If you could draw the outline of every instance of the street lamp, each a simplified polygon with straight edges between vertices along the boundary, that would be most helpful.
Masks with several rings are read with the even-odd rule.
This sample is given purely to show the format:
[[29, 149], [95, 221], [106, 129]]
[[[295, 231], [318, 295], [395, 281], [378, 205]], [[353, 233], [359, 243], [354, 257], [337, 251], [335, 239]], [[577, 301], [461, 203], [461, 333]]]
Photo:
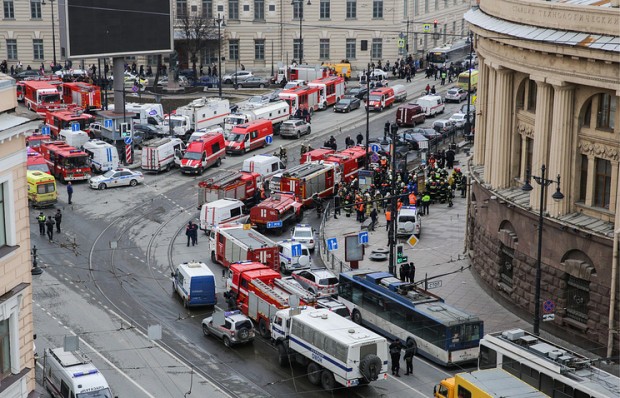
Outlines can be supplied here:
[[[366, 101], [366, 154], [365, 169], [368, 170], [369, 168], [369, 117], [370, 113], [369, 102], [369, 89], [368, 91]], [[366, 79], [367, 85], [370, 78], [370, 63], [368, 63], [366, 73]], [[366, 86], [369, 87], [369, 85]]]
[[[55, 35], [54, 14], [54, 2], [57, 0], [49, 0], [51, 4], [51, 12], [52, 34], [53, 54], [53, 63], [54, 65], [52, 69], [52, 72], [54, 72], [54, 69], [57, 68], [56, 48], [55, 41]], [[47, 3], [43, 2], [42, 4], [43, 6]]]
[[[303, 0], [292, 0], [291, 6], [292, 5], [298, 4], [298, 14], [300, 27], [299, 46], [299, 64], [301, 65], [303, 61], [303, 36], [302, 32], [303, 14]], [[308, 0], [306, 4], [306, 5], [310, 6], [312, 1]]]
[[221, 54], [221, 27], [226, 26], [224, 20], [223, 16], [218, 13], [218, 17], [215, 21], [218, 27], [218, 90], [219, 98], [222, 98], [222, 82], [221, 59], [222, 59]]
[[396, 168], [396, 147], [398, 126], [396, 123], [392, 123], [390, 127], [391, 137], [391, 165], [392, 169], [391, 178], [391, 192], [390, 205], [391, 219], [388, 233], [389, 253], [389, 259], [388, 272], [396, 276], [396, 271], [395, 262], [397, 257], [395, 253], [396, 245], [396, 230], [397, 226], [396, 222], [397, 214], [397, 201], [398, 197], [397, 193]]
[[546, 187], [553, 183], [556, 183], [556, 191], [551, 197], [556, 201], [562, 200], [564, 197], [560, 190], [560, 178], [559, 174], [555, 180], [545, 178], [546, 168], [544, 164], [541, 167], [541, 176], [532, 176], [528, 169], [525, 182], [521, 189], [527, 192], [532, 191], [533, 187], [530, 183], [530, 179], [533, 178], [537, 184], [541, 185], [540, 196], [540, 202], [538, 226], [538, 237], [537, 258], [535, 284], [535, 308], [533, 326], [533, 333], [539, 336], [541, 289], [541, 267], [542, 245], [542, 235], [544, 219], [544, 203]]
[[468, 87], [467, 108], [466, 119], [464, 127], [464, 134], [466, 138], [470, 135], [471, 131], [470, 113], [471, 95], [471, 76], [473, 67], [472, 63], [473, 45], [473, 36], [471, 32], [469, 38], [470, 42], [469, 63]]

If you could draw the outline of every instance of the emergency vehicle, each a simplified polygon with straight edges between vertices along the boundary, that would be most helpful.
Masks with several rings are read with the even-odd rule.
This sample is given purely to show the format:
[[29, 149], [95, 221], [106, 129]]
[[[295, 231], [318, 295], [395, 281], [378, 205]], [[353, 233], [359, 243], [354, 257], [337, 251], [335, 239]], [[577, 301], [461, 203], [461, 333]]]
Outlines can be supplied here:
[[275, 129], [278, 129], [283, 122], [289, 119], [290, 115], [290, 110], [287, 104], [281, 101], [274, 102], [271, 102], [260, 107], [242, 108], [224, 118], [224, 127], [225, 131], [229, 132], [236, 126], [260, 119], [270, 120]]
[[41, 154], [31, 147], [27, 147], [27, 170], [32, 171], [39, 171], [50, 174], [50, 170], [48, 165], [44, 158]]
[[274, 230], [280, 234], [286, 224], [298, 222], [303, 219], [302, 203], [297, 200], [294, 194], [290, 193], [278, 193], [272, 193], [270, 197], [264, 200], [250, 209], [250, 220], [252, 224], [256, 226], [259, 231], [263, 232], [268, 229]]
[[181, 173], [200, 174], [207, 168], [213, 165], [219, 167], [226, 154], [227, 149], [223, 134], [218, 132], [209, 132], [197, 140], [191, 142], [188, 146], [181, 160]]
[[94, 116], [85, 112], [77, 107], [72, 108], [55, 110], [53, 111], [47, 111], [45, 114], [45, 122], [50, 128], [50, 132], [52, 139], [58, 139], [60, 130], [67, 129], [72, 129], [72, 125], [75, 123], [79, 123], [79, 130], [88, 132], [90, 123], [93, 123], [95, 120]]
[[198, 187], [198, 209], [205, 203], [210, 202], [220, 199], [227, 198], [237, 199], [242, 201], [247, 204], [254, 202], [261, 180], [261, 175], [258, 173], [229, 170], [225, 170], [199, 182]]
[[74, 104], [87, 111], [94, 110], [98, 110], [102, 109], [101, 91], [100, 87], [95, 85], [84, 82], [70, 82], [62, 84], [62, 99], [65, 104]]
[[328, 76], [313, 81], [307, 84], [310, 87], [318, 87], [320, 94], [319, 109], [324, 110], [329, 106], [334, 105], [338, 100], [344, 96], [345, 90], [345, 81], [343, 77], [333, 76]]
[[142, 157], [141, 166], [142, 170], [158, 172], [163, 171], [168, 171], [177, 164], [180, 167], [185, 146], [180, 138], [166, 137], [164, 138], [157, 138], [143, 142], [142, 149]]
[[313, 161], [323, 161], [323, 163], [331, 163], [338, 164], [341, 181], [350, 182], [356, 178], [359, 171], [365, 168], [367, 156], [366, 147], [356, 146], [339, 151], [335, 151], [323, 148], [313, 150], [304, 154], [301, 160], [306, 163]]
[[294, 114], [298, 109], [301, 110], [307, 109], [311, 113], [319, 109], [320, 101], [320, 91], [319, 87], [300, 86], [290, 89], [281, 91], [279, 94], [279, 98], [287, 102], [290, 108], [290, 114]]
[[291, 296], [295, 296], [299, 299], [297, 305], [312, 305], [317, 299], [295, 283], [281, 278], [280, 273], [261, 264], [254, 262], [240, 262], [230, 266], [227, 284], [231, 292], [235, 294], [238, 308], [258, 325], [258, 330], [262, 337], [266, 338], [270, 337], [270, 321], [272, 317], [278, 310], [290, 307]]
[[118, 168], [119, 166], [119, 160], [118, 151], [116, 147], [106, 142], [99, 140], [92, 140], [84, 143], [84, 151], [89, 155], [91, 168], [93, 172], [101, 173]]
[[395, 96], [393, 88], [389, 87], [379, 87], [381, 88], [376, 88], [370, 91], [369, 95], [368, 102], [366, 102], [366, 107], [370, 106], [370, 110], [373, 110], [382, 112], [386, 108], [391, 107], [395, 101]]
[[47, 162], [52, 174], [62, 182], [67, 181], [88, 180], [91, 176], [90, 160], [88, 154], [83, 151], [69, 145], [62, 141], [44, 142], [41, 146], [41, 152]]
[[50, 135], [46, 135], [37, 133], [26, 137], [26, 146], [40, 152], [40, 147], [42, 143], [46, 141], [50, 141], [51, 139]]
[[244, 223], [247, 221], [248, 217], [245, 205], [242, 201], [228, 198], [225, 198], [203, 204], [200, 210], [200, 229], [204, 231], [208, 234], [212, 229], [220, 224], [235, 222]]
[[19, 81], [17, 82], [16, 83], [16, 93], [17, 101], [22, 102], [24, 101], [25, 95], [25, 86], [23, 81]]
[[273, 269], [279, 269], [279, 255], [276, 242], [275, 242], [256, 231], [250, 228], [248, 224], [228, 223], [230, 224], [222, 224], [212, 230], [210, 234], [209, 247], [212, 261], [221, 264], [227, 268], [233, 263], [241, 261], [255, 261], [266, 265]]
[[336, 153], [336, 151], [330, 148], [322, 147], [324, 148], [320, 148], [314, 149], [303, 154], [300, 158], [300, 164], [308, 163], [314, 161], [320, 161], [324, 159], [331, 154]]
[[280, 192], [291, 192], [302, 201], [303, 205], [309, 208], [313, 203], [312, 196], [316, 193], [320, 197], [327, 197], [334, 194], [334, 185], [341, 182], [340, 175], [337, 164], [327, 163], [310, 162], [305, 164], [299, 165], [285, 171], [280, 180]]
[[61, 107], [61, 97], [56, 87], [47, 81], [24, 81], [24, 87], [25, 91], [24, 96], [24, 100], [27, 108], [42, 115], [49, 109], [57, 109]]
[[286, 66], [280, 65], [272, 80], [276, 84], [281, 84], [284, 79], [285, 79], [289, 82], [296, 80], [310, 81], [327, 76], [329, 71], [324, 66], [316, 65], [294, 65]]
[[44, 354], [43, 363], [43, 386], [51, 393], [53, 397], [113, 397], [113, 394], [105, 378], [93, 364], [91, 360], [81, 353], [77, 352], [64, 351], [64, 348], [60, 348], [46, 349]]
[[414, 127], [418, 124], [424, 123], [426, 116], [424, 111], [420, 105], [409, 103], [401, 105], [397, 108], [396, 117], [396, 122], [399, 127], [405, 126], [409, 126]]
[[84, 131], [81, 130], [63, 129], [59, 131], [57, 139], [65, 142], [69, 145], [78, 148], [82, 148], [86, 142], [88, 142], [90, 138], [88, 134]]
[[258, 173], [262, 176], [262, 180], [269, 179], [276, 174], [283, 171], [286, 167], [279, 157], [267, 154], [259, 154], [246, 159], [243, 161], [243, 165], [241, 171], [252, 172]]
[[27, 173], [28, 195], [28, 200], [31, 205], [36, 208], [39, 207], [52, 207], [57, 201], [57, 195], [56, 182], [53, 176], [47, 173], [39, 171], [32, 171], [28, 170]]
[[177, 108], [172, 114], [165, 118], [164, 124], [171, 123], [175, 135], [189, 137], [194, 131], [222, 124], [226, 116], [230, 115], [230, 104], [228, 100], [217, 98], [199, 98], [184, 106]]
[[226, 141], [226, 153], [237, 154], [242, 154], [260, 147], [264, 147], [268, 144], [268, 140], [273, 140], [273, 125], [271, 120], [260, 119], [244, 124], [234, 126]]

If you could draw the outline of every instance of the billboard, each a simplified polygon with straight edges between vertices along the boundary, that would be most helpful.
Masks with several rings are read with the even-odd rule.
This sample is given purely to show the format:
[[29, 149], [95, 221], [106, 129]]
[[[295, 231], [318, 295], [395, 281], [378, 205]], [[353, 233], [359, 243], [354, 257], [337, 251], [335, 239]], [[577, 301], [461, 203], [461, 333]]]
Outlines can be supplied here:
[[59, 6], [64, 29], [61, 30], [61, 41], [65, 47], [66, 58], [82, 58], [119, 57], [131, 55], [173, 53], [173, 30], [171, 0], [65, 0], [59, 2]]

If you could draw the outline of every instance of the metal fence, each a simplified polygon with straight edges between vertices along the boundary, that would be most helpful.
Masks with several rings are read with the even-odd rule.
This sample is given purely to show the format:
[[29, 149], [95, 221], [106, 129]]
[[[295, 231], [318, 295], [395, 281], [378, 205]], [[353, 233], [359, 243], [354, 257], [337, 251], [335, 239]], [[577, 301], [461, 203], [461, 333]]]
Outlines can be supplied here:
[[334, 203], [330, 200], [327, 204], [324, 212], [322, 216], [320, 225], [319, 230], [319, 252], [321, 259], [326, 267], [330, 268], [333, 270], [337, 270], [338, 273], [343, 272], [350, 271], [351, 269], [348, 263], [343, 260], [337, 256], [332, 252], [327, 250], [327, 244], [325, 239], [324, 230], [325, 224], [327, 220], [330, 216], [331, 209]]

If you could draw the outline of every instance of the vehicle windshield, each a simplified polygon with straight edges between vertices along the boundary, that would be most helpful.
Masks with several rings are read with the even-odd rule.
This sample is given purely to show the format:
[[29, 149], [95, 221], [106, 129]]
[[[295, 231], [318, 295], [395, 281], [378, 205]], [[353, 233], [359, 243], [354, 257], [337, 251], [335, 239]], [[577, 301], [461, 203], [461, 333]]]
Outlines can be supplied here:
[[60, 100], [60, 95], [58, 94], [41, 94], [39, 97], [41, 102], [59, 102]]
[[48, 165], [44, 163], [40, 164], [32, 164], [27, 166], [27, 170], [34, 171], [39, 171], [44, 172], [49, 174], [50, 172]]
[[76, 398], [111, 398], [113, 397], [111, 392], [109, 388], [105, 388], [97, 391], [90, 391], [76, 394]]
[[173, 128], [177, 127], [182, 126], [183, 119], [167, 119], [170, 124], [171, 124]]
[[115, 171], [114, 170], [110, 170], [108, 171], [102, 175], [103, 177], [110, 178], [115, 174]]
[[89, 166], [89, 158], [86, 156], [78, 156], [80, 157], [75, 157], [65, 158], [65, 165], [78, 168], [85, 167]]
[[289, 89], [294, 88], [299, 86], [299, 83], [295, 82], [291, 82], [287, 83], [284, 87], [284, 89]]
[[381, 99], [381, 95], [370, 95], [369, 98], [372, 101], [380, 101]]
[[312, 238], [313, 235], [311, 231], [309, 230], [299, 230], [295, 232], [295, 238]]
[[338, 101], [338, 105], [339, 104], [347, 105], [351, 103], [351, 100], [349, 99], [343, 98]]
[[230, 141], [239, 142], [243, 142], [245, 138], [245, 134], [237, 134], [235, 133], [230, 135], [228, 140]]
[[328, 285], [334, 285], [338, 283], [338, 279], [335, 277], [331, 277], [327, 278], [319, 279], [319, 280], [318, 284], [323, 286]]
[[248, 101], [248, 103], [253, 104], [261, 104], [265, 101], [262, 96], [252, 96]]
[[192, 160], [200, 160], [202, 155], [201, 154], [200, 152], [186, 152], [183, 158], [185, 159]]
[[235, 125], [243, 124], [244, 122], [244, 118], [240, 117], [226, 117], [224, 120], [226, 124]]

